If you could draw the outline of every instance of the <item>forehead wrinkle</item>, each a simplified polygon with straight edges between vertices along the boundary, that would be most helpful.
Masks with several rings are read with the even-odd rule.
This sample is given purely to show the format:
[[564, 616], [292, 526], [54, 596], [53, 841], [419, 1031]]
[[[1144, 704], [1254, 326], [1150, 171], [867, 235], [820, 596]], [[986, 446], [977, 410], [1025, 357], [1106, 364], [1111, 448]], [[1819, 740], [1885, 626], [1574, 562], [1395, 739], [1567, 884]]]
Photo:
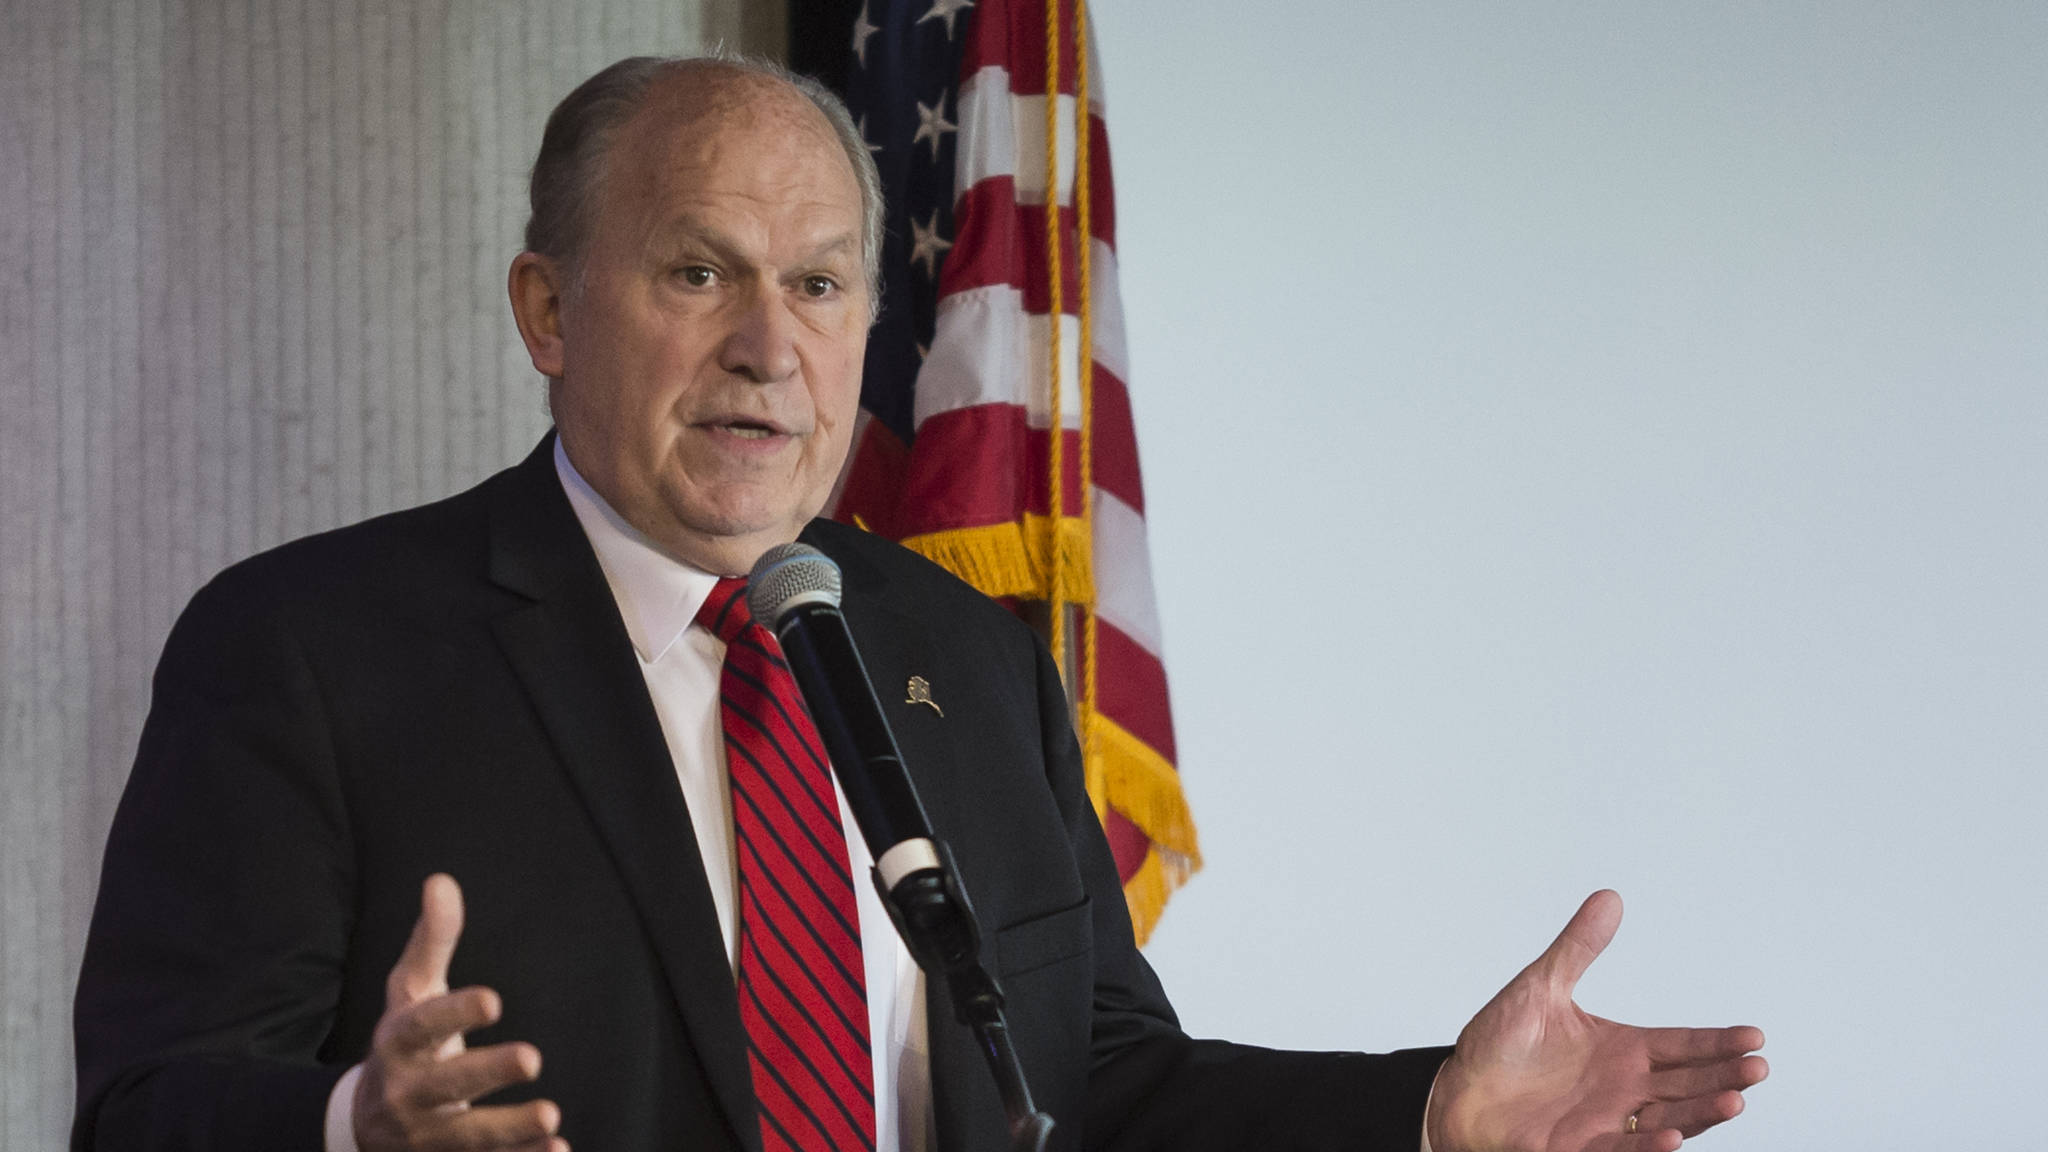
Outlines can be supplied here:
[[856, 233], [842, 232], [838, 235], [827, 239], [814, 246], [806, 254], [806, 260], [817, 261], [842, 252], [849, 252], [858, 255], [862, 238]]
[[[678, 250], [699, 244], [721, 259], [742, 263], [752, 263], [743, 241], [698, 212], [687, 210], [649, 226], [641, 249], [652, 256], [665, 257], [674, 255]], [[862, 240], [857, 232], [841, 229], [812, 243], [790, 262], [797, 264], [816, 263], [841, 253], [858, 255]]]

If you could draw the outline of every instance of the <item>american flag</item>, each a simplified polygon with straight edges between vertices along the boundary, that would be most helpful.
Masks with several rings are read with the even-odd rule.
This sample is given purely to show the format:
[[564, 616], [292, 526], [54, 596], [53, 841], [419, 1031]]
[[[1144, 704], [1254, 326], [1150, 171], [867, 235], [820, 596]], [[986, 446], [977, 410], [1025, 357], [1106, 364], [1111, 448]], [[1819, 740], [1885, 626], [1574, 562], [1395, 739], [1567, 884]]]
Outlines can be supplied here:
[[[1067, 654], [1090, 791], [1109, 837], [1142, 943], [1171, 893], [1199, 863], [1194, 827], [1180, 787], [1128, 392], [1129, 371], [1118, 292], [1114, 206], [1100, 72], [1076, 29], [1087, 22], [1074, 0], [1055, 0], [1059, 32], [1049, 51], [1046, 0], [864, 0], [857, 13], [793, 6], [793, 62], [804, 68], [826, 35], [839, 56], [814, 69], [843, 91], [881, 170], [888, 207], [883, 309], [867, 350], [860, 423], [832, 513], [920, 550], [994, 597], [1075, 603], [1078, 614], [1055, 630], [1055, 647]], [[1086, 59], [1087, 148], [1077, 151], [1078, 56]], [[1058, 248], [1052, 244], [1046, 208], [1048, 184], [1058, 188]], [[1046, 107], [1049, 54], [1059, 72], [1051, 126]], [[1056, 447], [1051, 436], [1055, 360], [1062, 434]], [[1058, 177], [1048, 180], [1047, 139], [1055, 142]], [[1056, 452], [1061, 484], [1056, 518], [1051, 487]], [[1078, 239], [1084, 213], [1090, 240], [1085, 265]], [[1082, 197], [1075, 197], [1077, 167], [1086, 171]]]

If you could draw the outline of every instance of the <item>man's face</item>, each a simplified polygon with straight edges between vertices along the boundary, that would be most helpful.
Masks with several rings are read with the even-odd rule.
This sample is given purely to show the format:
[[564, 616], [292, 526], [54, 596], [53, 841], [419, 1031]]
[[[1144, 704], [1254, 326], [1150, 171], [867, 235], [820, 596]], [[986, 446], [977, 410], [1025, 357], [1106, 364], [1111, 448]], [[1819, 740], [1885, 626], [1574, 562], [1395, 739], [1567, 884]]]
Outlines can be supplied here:
[[792, 540], [824, 504], [849, 446], [870, 312], [862, 268], [862, 202], [852, 168], [824, 117], [799, 94], [758, 77], [713, 74], [664, 82], [613, 139], [598, 188], [579, 284], [559, 291], [561, 365], [550, 391], [553, 411], [571, 462], [616, 511], [672, 555], [715, 573], [741, 574], [769, 547]]

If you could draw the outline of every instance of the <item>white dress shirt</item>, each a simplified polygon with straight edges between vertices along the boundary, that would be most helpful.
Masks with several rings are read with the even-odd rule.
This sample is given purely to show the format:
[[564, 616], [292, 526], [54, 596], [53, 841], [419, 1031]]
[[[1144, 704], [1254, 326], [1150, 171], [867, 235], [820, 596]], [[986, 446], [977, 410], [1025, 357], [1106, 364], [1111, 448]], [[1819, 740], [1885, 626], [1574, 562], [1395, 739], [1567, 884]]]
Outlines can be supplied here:
[[[670, 558], [610, 508], [572, 467], [558, 437], [554, 453], [557, 475], [606, 575], [643, 673], [691, 818], [730, 963], [737, 964], [736, 867], [727, 770], [718, 704], [724, 644], [693, 620], [718, 578]], [[922, 979], [872, 885], [861, 881], [873, 864], [841, 792], [839, 796], [862, 938], [876, 1101], [876, 1152], [927, 1152], [933, 1147], [928, 1050]], [[325, 1130], [326, 1152], [354, 1152], [352, 1101], [360, 1064], [342, 1078], [329, 1098]]]

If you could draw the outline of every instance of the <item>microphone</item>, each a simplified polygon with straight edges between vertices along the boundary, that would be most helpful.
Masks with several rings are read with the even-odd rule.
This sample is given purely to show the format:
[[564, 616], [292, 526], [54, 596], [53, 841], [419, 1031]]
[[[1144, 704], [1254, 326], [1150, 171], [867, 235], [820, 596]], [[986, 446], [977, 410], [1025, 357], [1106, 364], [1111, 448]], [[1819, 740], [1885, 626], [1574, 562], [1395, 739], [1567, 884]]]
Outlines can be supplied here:
[[974, 1031], [992, 1072], [1007, 1113], [1013, 1152], [1043, 1152], [1053, 1129], [1051, 1117], [1037, 1110], [1003, 1013], [1004, 997], [994, 977], [980, 961], [980, 931], [949, 849], [934, 836], [840, 608], [843, 579], [837, 564], [813, 547], [795, 542], [771, 548], [756, 561], [749, 575], [748, 604], [754, 618], [775, 633], [874, 863], [873, 880], [899, 934], [924, 972], [945, 979], [957, 1020]]
[[912, 873], [942, 867], [927, 819], [840, 608], [843, 575], [831, 559], [808, 545], [792, 542], [767, 551], [751, 569], [747, 594], [752, 616], [776, 634], [875, 865], [885, 902], [893, 902], [892, 894]]

